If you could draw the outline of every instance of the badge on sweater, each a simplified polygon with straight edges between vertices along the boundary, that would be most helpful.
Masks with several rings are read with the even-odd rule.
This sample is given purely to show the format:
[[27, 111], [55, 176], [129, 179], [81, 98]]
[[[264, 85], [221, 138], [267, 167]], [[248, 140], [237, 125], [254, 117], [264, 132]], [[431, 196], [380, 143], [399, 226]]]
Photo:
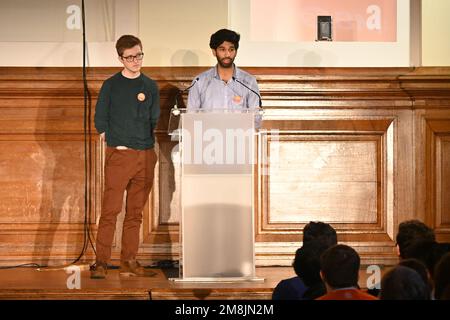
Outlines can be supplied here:
[[142, 93], [138, 93], [137, 98], [138, 100], [142, 102], [143, 101], [144, 101], [146, 97], [144, 93], [140, 92]]
[[233, 99], [234, 103], [239, 104], [241, 101], [241, 96], [234, 96]]

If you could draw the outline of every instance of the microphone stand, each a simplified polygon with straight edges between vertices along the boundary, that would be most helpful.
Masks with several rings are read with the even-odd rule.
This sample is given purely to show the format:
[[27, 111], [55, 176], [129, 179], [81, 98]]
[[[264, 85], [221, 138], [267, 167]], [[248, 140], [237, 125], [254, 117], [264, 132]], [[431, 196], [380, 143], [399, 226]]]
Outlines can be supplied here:
[[232, 79], [240, 84], [258, 96], [259, 103], [259, 107], [262, 108], [262, 100], [260, 94], [256, 91], [252, 89], [245, 84], [241, 81], [237, 79], [237, 78], [233, 76]]
[[175, 101], [174, 106], [172, 110], [172, 113], [176, 116], [178, 116], [180, 113], [180, 111], [178, 107], [178, 100], [179, 96], [186, 92], [187, 92], [198, 82], [199, 78], [200, 77], [197, 77], [192, 84], [188, 87], [182, 90], [178, 90], [178, 91], [175, 97]]

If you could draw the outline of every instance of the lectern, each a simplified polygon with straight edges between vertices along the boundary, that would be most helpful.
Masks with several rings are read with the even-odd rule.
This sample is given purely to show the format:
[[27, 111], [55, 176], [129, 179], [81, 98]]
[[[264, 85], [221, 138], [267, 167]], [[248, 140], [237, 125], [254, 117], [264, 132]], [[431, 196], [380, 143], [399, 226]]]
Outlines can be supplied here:
[[180, 244], [180, 276], [173, 281], [262, 281], [255, 274], [254, 223], [254, 199], [255, 129], [255, 122], [261, 112], [250, 109], [229, 110], [177, 109], [179, 113], [179, 126], [172, 134], [176, 133], [179, 140], [179, 153], [181, 199]]

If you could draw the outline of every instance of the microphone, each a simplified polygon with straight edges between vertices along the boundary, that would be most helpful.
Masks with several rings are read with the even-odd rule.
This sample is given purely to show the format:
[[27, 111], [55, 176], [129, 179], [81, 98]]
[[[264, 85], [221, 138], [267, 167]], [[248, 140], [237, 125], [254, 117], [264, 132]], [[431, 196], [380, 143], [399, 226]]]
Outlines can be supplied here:
[[180, 95], [188, 91], [199, 81], [199, 77], [195, 78], [192, 84], [188, 87], [182, 90], [178, 90], [178, 92], [175, 97], [175, 101], [174, 106], [172, 110], [172, 113], [177, 116], [178, 114], [179, 116], [180, 112], [178, 108], [178, 99]]
[[233, 75], [232, 79], [240, 84], [258, 96], [259, 103], [259, 107], [262, 108], [262, 100], [260, 94], [256, 91], [252, 89], [242, 82], [235, 77]]

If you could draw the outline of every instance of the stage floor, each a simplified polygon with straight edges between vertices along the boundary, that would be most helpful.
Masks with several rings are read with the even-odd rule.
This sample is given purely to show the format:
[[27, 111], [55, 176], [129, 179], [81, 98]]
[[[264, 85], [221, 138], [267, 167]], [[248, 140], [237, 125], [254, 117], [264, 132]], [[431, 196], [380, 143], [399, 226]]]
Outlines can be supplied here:
[[[178, 269], [163, 269], [151, 268], [157, 274], [153, 277], [127, 277], [119, 276], [119, 269], [108, 270], [107, 279], [98, 280], [90, 279], [90, 273], [85, 265], [86, 270], [82, 271], [79, 284], [80, 289], [69, 289], [67, 285], [70, 275], [63, 269], [41, 269], [23, 268], [0, 270], [0, 299], [60, 299], [64, 300], [71, 299], [115, 299], [126, 300], [131, 299], [144, 300], [203, 299], [225, 299], [239, 300], [243, 299], [260, 300], [270, 300], [274, 288], [280, 280], [295, 276], [292, 267], [257, 267], [256, 272], [257, 277], [264, 278], [264, 281], [255, 282], [251, 281], [228, 283], [197, 283], [175, 282], [168, 279], [178, 276]], [[366, 270], [360, 270], [360, 286], [365, 289], [367, 276]]]
[[263, 267], [256, 270], [257, 277], [264, 278], [264, 281], [254, 282], [250, 281], [229, 283], [197, 283], [175, 282], [168, 279], [178, 277], [178, 269], [150, 269], [158, 273], [153, 277], [127, 277], [119, 276], [119, 269], [108, 269], [107, 278], [98, 280], [91, 279], [89, 270], [80, 271], [80, 289], [68, 289], [67, 282], [77, 285], [68, 277], [72, 276], [63, 269], [45, 269], [23, 268], [0, 270], [0, 299], [132, 299], [145, 300], [152, 299], [156, 300], [177, 299], [271, 299], [273, 289], [281, 279], [295, 276], [291, 267]]

